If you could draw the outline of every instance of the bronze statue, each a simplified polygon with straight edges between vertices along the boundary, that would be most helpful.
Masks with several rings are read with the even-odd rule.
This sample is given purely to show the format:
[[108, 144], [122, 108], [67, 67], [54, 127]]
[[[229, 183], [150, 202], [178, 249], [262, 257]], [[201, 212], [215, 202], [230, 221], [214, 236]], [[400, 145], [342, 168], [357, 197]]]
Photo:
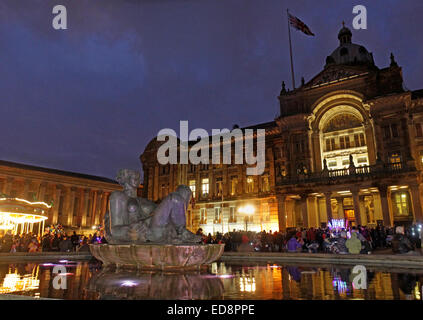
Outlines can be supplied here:
[[109, 210], [105, 215], [105, 236], [108, 243], [113, 244], [136, 243], [146, 243], [144, 242], [177, 244], [182, 243], [200, 243], [201, 237], [195, 235], [186, 229], [186, 222], [185, 213], [191, 198], [191, 192], [190, 188], [184, 185], [178, 186], [175, 192], [171, 193], [162, 200], [158, 205], [151, 201], [137, 196], [137, 191], [140, 181], [140, 175], [137, 171], [126, 169], [121, 169], [118, 173], [116, 179], [123, 187], [123, 191], [114, 191], [110, 197], [110, 206]]

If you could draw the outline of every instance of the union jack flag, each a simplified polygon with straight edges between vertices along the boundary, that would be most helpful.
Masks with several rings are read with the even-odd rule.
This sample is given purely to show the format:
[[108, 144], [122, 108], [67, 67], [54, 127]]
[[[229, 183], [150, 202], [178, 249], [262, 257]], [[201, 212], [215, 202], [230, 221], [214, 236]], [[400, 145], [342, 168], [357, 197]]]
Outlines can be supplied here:
[[290, 25], [291, 25], [298, 30], [299, 30], [306, 34], [307, 35], [314, 36], [314, 35], [306, 24], [304, 23], [298, 18], [288, 13], [289, 21]]

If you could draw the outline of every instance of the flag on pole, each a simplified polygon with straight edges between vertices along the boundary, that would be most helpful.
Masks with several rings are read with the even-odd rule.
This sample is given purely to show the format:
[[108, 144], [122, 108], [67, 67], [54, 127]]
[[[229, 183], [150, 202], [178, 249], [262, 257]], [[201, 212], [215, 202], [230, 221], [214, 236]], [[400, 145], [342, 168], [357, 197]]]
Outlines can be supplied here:
[[289, 21], [290, 25], [306, 34], [307, 35], [314, 36], [314, 35], [306, 24], [304, 23], [298, 18], [288, 13]]

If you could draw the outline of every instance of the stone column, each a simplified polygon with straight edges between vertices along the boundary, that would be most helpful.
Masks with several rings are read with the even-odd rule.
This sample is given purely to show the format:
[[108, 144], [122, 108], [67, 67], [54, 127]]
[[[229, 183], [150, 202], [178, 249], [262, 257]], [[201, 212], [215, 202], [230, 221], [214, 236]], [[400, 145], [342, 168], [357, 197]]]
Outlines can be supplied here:
[[355, 219], [357, 227], [358, 225], [362, 225], [362, 221], [360, 208], [359, 199], [359, 190], [357, 189], [353, 189], [351, 190], [352, 194], [353, 202]]
[[392, 227], [393, 226], [393, 222], [391, 218], [391, 214], [390, 209], [388, 202], [388, 198], [390, 194], [387, 186], [379, 186], [379, 190], [381, 202], [381, 206], [384, 224], [386, 226]]
[[324, 194], [325, 196], [326, 204], [327, 220], [329, 220], [325, 222], [328, 222], [333, 219], [332, 210], [331, 202], [331, 198], [332, 192], [325, 192]]
[[59, 210], [60, 204], [61, 195], [62, 191], [62, 187], [57, 185], [55, 187], [55, 191], [53, 195], [53, 205], [54, 203], [53, 212], [53, 216], [51, 222], [54, 225], [58, 223]]
[[69, 205], [68, 209], [67, 222], [66, 222], [68, 226], [72, 226], [74, 222], [73, 219], [74, 210], [75, 202], [75, 195], [76, 189], [75, 187], [71, 187], [69, 191]]
[[29, 201], [33, 201], [33, 199], [27, 199], [29, 198], [28, 195], [29, 189], [31, 184], [31, 180], [29, 179], [25, 179], [24, 182], [24, 187], [21, 195], [20, 196], [24, 199], [28, 200]]
[[99, 191], [98, 194], [97, 204], [97, 208], [94, 219], [94, 223], [95, 225], [99, 225], [101, 223], [100, 220], [100, 219], [103, 214], [103, 201], [104, 193], [103, 191]]
[[359, 196], [359, 204], [361, 215], [362, 221], [362, 225], [365, 226], [369, 223], [368, 219], [367, 218], [366, 210], [364, 202], [364, 196]]
[[307, 228], [309, 227], [308, 210], [308, 201], [307, 203], [308, 196], [307, 194], [303, 194], [302, 193], [300, 202], [301, 206], [301, 210], [303, 222], [303, 227]]
[[37, 197], [38, 201], [44, 202], [46, 189], [47, 187], [47, 182], [41, 182], [39, 186], [39, 189]]
[[95, 218], [97, 210], [98, 202], [98, 190], [94, 190], [92, 194], [92, 207], [90, 211], [90, 218], [88, 223], [91, 225], [95, 224]]
[[376, 162], [376, 147], [373, 130], [373, 126], [371, 122], [371, 120], [369, 120], [363, 124], [365, 133], [365, 136], [368, 154], [369, 160], [369, 164], [373, 166]]
[[420, 185], [418, 184], [413, 184], [409, 186], [410, 191], [413, 209], [414, 222], [423, 222], [423, 218], [421, 202], [420, 197]]
[[89, 189], [85, 189], [84, 191], [83, 189], [83, 197], [80, 198], [83, 198], [83, 204], [81, 207], [81, 225], [82, 227], [86, 227], [87, 225], [87, 217], [89, 208], [88, 207], [89, 198], [90, 194], [90, 190]]
[[322, 170], [322, 162], [320, 148], [321, 150], [320, 141], [320, 134], [318, 130], [313, 132], [311, 136], [313, 157], [314, 161], [314, 172], [321, 172]]
[[286, 203], [285, 205], [286, 196], [284, 195], [279, 194], [277, 195], [278, 209], [278, 215], [279, 231], [285, 232], [286, 230]]
[[14, 180], [14, 178], [12, 177], [7, 177], [5, 180], [5, 185], [4, 183], [2, 193], [8, 196], [10, 196], [10, 194]]
[[344, 219], [344, 215], [343, 198], [341, 197], [337, 197], [336, 200], [337, 200], [338, 208], [338, 219]]

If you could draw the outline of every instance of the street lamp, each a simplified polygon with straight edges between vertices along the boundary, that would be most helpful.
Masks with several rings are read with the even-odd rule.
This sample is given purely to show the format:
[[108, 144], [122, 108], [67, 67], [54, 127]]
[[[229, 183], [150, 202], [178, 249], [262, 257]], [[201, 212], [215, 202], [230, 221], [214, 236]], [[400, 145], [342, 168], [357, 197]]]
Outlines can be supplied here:
[[245, 231], [248, 231], [248, 221], [249, 217], [253, 215], [255, 211], [255, 207], [251, 205], [245, 205], [247, 206], [240, 207], [238, 210], [239, 213], [245, 214]]

